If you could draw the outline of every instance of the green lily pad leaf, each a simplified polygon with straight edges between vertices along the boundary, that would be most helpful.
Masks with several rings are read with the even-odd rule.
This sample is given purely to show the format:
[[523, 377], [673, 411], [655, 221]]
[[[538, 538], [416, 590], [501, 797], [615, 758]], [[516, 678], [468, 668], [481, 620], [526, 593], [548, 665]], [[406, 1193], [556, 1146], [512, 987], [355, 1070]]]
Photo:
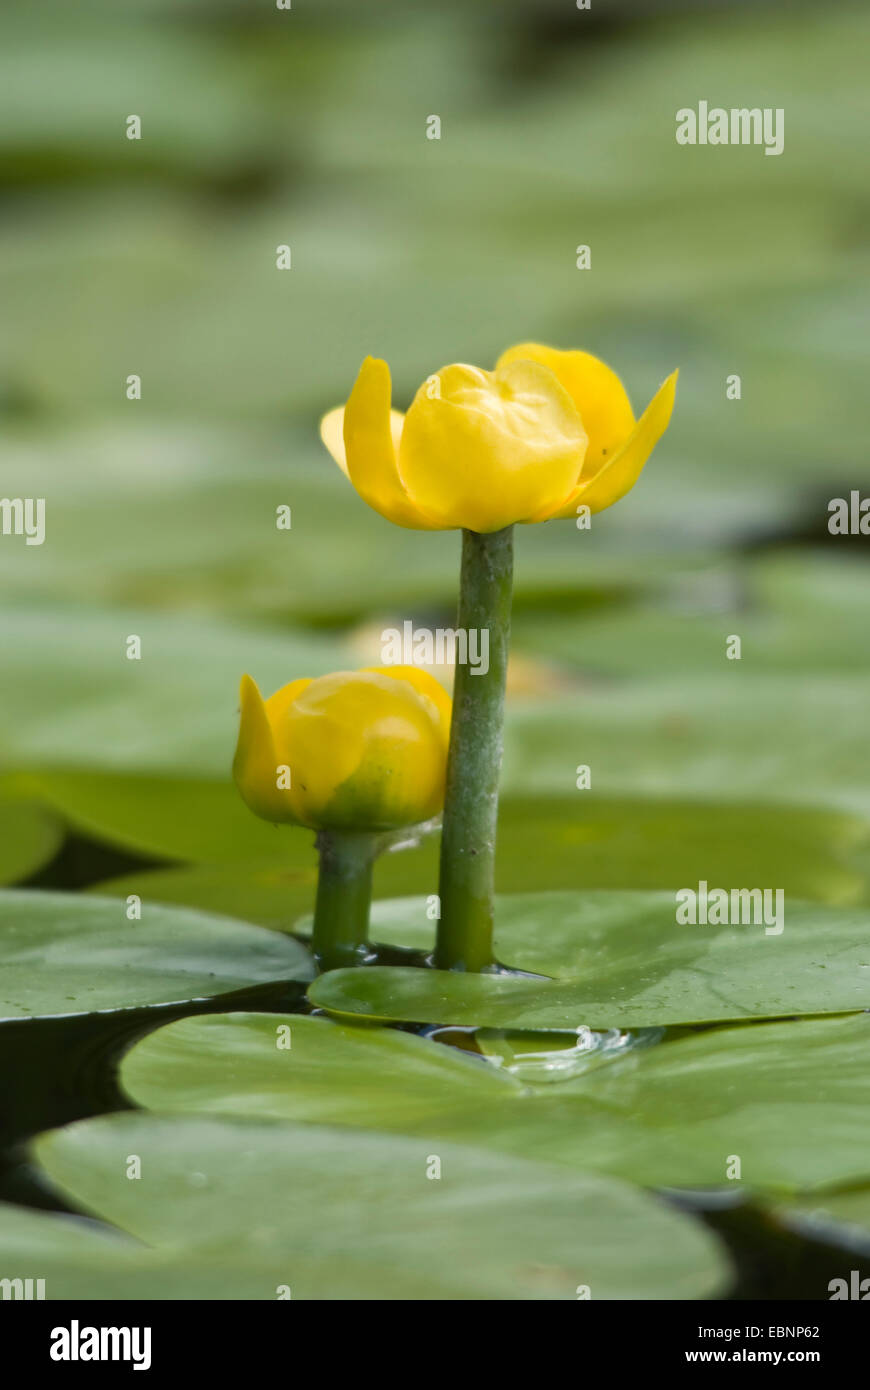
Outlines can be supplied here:
[[[858, 902], [867, 896], [866, 850], [869, 828], [863, 819], [837, 812], [796, 807], [720, 806], [661, 800], [575, 796], [503, 798], [500, 808], [496, 879], [501, 892], [552, 889], [660, 889], [701, 880], [736, 883], [777, 882], [789, 896], [838, 903]], [[45, 789], [76, 824], [109, 840], [168, 856], [195, 860], [195, 865], [134, 874], [100, 884], [94, 891], [117, 896], [136, 891], [152, 899], [224, 912], [284, 930], [312, 907], [318, 866], [312, 833], [265, 826], [247, 811], [231, 784], [75, 775], [46, 780]], [[382, 855], [374, 870], [374, 894], [385, 899], [438, 888], [438, 837], [428, 837], [417, 846]], [[414, 944], [429, 945], [434, 928], [430, 922], [428, 939]]]
[[63, 839], [60, 821], [43, 807], [15, 799], [0, 799], [0, 884], [13, 883], [26, 879], [54, 857]]
[[[22, 1288], [4, 1296], [25, 1298], [24, 1279], [33, 1279], [32, 1298], [39, 1294], [47, 1300], [69, 1298], [92, 1298], [109, 1299], [117, 1297], [117, 1278], [132, 1274], [137, 1268], [137, 1248], [134, 1243], [105, 1227], [67, 1215], [34, 1210], [0, 1202], [0, 1244], [3, 1250], [4, 1274], [13, 1280], [21, 1278]], [[41, 1289], [37, 1288], [37, 1279], [42, 1281]]]
[[660, 1187], [709, 1187], [738, 1183], [749, 1190], [789, 1190], [854, 1182], [870, 1173], [870, 1017], [866, 1014], [712, 1029], [629, 1052], [584, 1073], [541, 1084], [434, 1041], [374, 1028], [347, 1028], [319, 1018], [287, 1018], [292, 1044], [286, 1051], [276, 1046], [281, 1019], [251, 1013], [187, 1018], [153, 1032], [133, 1047], [122, 1063], [121, 1082], [135, 1102], [160, 1110], [269, 1118], [424, 1136], [431, 1146], [446, 1140], [505, 1151]]
[[315, 898], [317, 875], [316, 854], [310, 844], [313, 836], [300, 832], [281, 837], [289, 852], [284, 866], [274, 864], [228, 863], [224, 865], [204, 864], [129, 874], [94, 885], [89, 891], [101, 896], [126, 898], [129, 893], [138, 893], [151, 902], [182, 905], [207, 911], [222, 911], [233, 917], [281, 931], [294, 931], [301, 920], [308, 921]]
[[[0, 615], [0, 645], [4, 653], [4, 678], [0, 707], [0, 752], [11, 769], [50, 771], [49, 786], [56, 773], [77, 770], [228, 778], [238, 726], [238, 691], [241, 674], [248, 670], [268, 692], [303, 674], [313, 676], [355, 664], [341, 643], [314, 633], [259, 631], [246, 625], [144, 611], [76, 609], [73, 622], [68, 608], [47, 609], [21, 606]], [[141, 659], [127, 660], [127, 638], [133, 634], [141, 639]]]
[[[719, 675], [589, 685], [578, 693], [514, 702], [508, 709], [505, 738], [504, 798], [556, 797], [576, 800], [578, 820], [597, 813], [580, 809], [585, 797], [617, 798], [613, 815], [620, 817], [643, 798], [663, 800], [690, 844], [698, 844], [704, 822], [689, 831], [690, 801], [703, 811], [714, 801], [739, 809], [755, 802], [783, 861], [787, 828], [771, 832], [769, 808], [782, 804], [870, 815], [870, 767], [865, 734], [866, 678], [854, 676], [808, 676], [796, 684], [792, 677], [737, 671], [728, 682]], [[214, 626], [213, 661], [203, 660], [200, 625], [175, 623], [173, 636], [142, 678], [116, 671], [116, 645], [132, 627], [124, 614], [84, 633], [75, 660], [88, 651], [95, 674], [75, 674], [72, 660], [62, 677], [69, 696], [59, 710], [51, 673], [10, 675], [0, 699], [0, 749], [14, 765], [33, 773], [51, 764], [39, 781], [40, 794], [67, 814], [112, 828], [112, 816], [120, 812], [133, 835], [137, 831], [138, 781], [166, 777], [172, 791], [153, 790], [166, 806], [186, 781], [225, 786], [215, 793], [215, 843], [225, 844], [233, 835], [220, 810], [237, 826], [239, 808], [231, 809], [229, 769], [236, 737], [239, 673], [249, 668], [269, 690], [296, 674], [363, 665], [356, 655], [309, 637], [310, 648], [271, 637], [272, 657], [260, 660], [260, 643]], [[239, 859], [276, 856], [275, 842], [243, 830]], [[187, 845], [176, 829], [183, 818], [169, 810], [164, 852], [182, 858]], [[710, 826], [711, 836], [721, 829], [745, 857], [752, 852], [736, 821]], [[591, 767], [592, 792], [576, 790], [577, 766]], [[211, 855], [204, 835], [193, 841], [200, 860]], [[145, 832], [155, 839], [154, 814], [142, 811]], [[794, 826], [801, 841], [807, 838], [808, 822]], [[652, 853], [644, 856], [647, 876], [654, 874]], [[105, 777], [92, 787], [81, 775]], [[633, 829], [623, 823], [620, 833], [630, 839]], [[151, 619], [160, 629], [167, 619]], [[101, 796], [112, 802], [101, 810]]]
[[[862, 1186], [845, 1190], [810, 1194], [794, 1199], [790, 1204], [773, 1208], [773, 1215], [782, 1225], [800, 1234], [842, 1246], [870, 1259], [870, 1188]], [[842, 1276], [850, 1283], [850, 1271], [843, 1269]], [[870, 1284], [863, 1291], [859, 1291], [861, 1298], [870, 1291]]]
[[[22, 774], [9, 781], [46, 799], [78, 829], [125, 848], [165, 858], [193, 861], [193, 887], [181, 896], [162, 899], [227, 911], [227, 891], [238, 904], [243, 917], [243, 888], [249, 887], [253, 904], [265, 898], [279, 912], [281, 921], [288, 920], [288, 901], [292, 908], [289, 922], [313, 900], [307, 891], [300, 906], [292, 905], [292, 886], [307, 889], [316, 883], [317, 862], [314, 831], [304, 827], [271, 825], [250, 812], [232, 781], [86, 772], [45, 775]], [[830, 834], [831, 854], [820, 861], [818, 884], [826, 883], [829, 891], [850, 894], [860, 891], [857, 878], [838, 857], [854, 839], [854, 829], [843, 817], [838, 824], [813, 821], [821, 837]], [[106, 884], [98, 890], [115, 894], [146, 890], [179, 870], [157, 870], [134, 873], [128, 890], [125, 879]], [[397, 881], [399, 893], [420, 885], [418, 875], [407, 873], [386, 879], [390, 886]], [[407, 836], [418, 835], [424, 844], [427, 836], [416, 826]], [[396, 864], [397, 855], [390, 852], [380, 862]], [[152, 900], [162, 896], [150, 890]]]
[[[400, 967], [332, 971], [316, 980], [308, 992], [313, 1002], [338, 1016], [508, 1029], [567, 1030], [583, 1026], [633, 1028], [859, 1010], [870, 1005], [870, 911], [785, 901], [783, 932], [767, 936], [765, 926], [691, 926], [675, 922], [675, 894], [605, 893], [572, 894], [517, 894], [497, 900], [495, 950], [500, 962], [514, 969], [554, 978], [527, 979], [512, 975], [478, 975]], [[396, 945], [428, 947], [433, 939], [424, 901], [376, 903], [373, 936]]]
[[[34, 1282], [33, 1294], [40, 1292], [46, 1301], [59, 1300], [269, 1300], [287, 1296], [287, 1265], [285, 1253], [277, 1249], [263, 1251], [240, 1244], [231, 1251], [151, 1249], [108, 1227], [65, 1216], [0, 1203], [0, 1238], [7, 1270], [36, 1271], [43, 1283], [40, 1291]], [[360, 1290], [368, 1287], [367, 1298], [396, 1300], [444, 1296], [437, 1279], [428, 1280], [424, 1270], [415, 1276], [408, 1271], [374, 1268], [349, 1256], [344, 1261], [295, 1256], [292, 1264], [297, 1280], [303, 1271], [306, 1288], [320, 1290], [323, 1298], [361, 1298]], [[298, 1283], [292, 1296], [299, 1297]], [[23, 1284], [20, 1297], [27, 1293]]]
[[[830, 558], [813, 552], [775, 556], [687, 582], [684, 595], [675, 584], [654, 602], [651, 595], [644, 604], [589, 613], [520, 614], [511, 627], [515, 650], [542, 657], [556, 658], [565, 666], [600, 675], [659, 674], [665, 661], [670, 672], [719, 674], [724, 680], [734, 668], [725, 655], [730, 634], [740, 635], [742, 669], [755, 672], [866, 672], [870, 666], [870, 648], [866, 641], [870, 612], [865, 560], [845, 557]], [[696, 611], [705, 598], [712, 611]]]
[[[325, 451], [315, 432], [319, 409], [338, 402], [351, 385], [371, 340], [361, 323], [358, 352], [348, 344], [343, 366], [332, 353], [314, 405], [310, 396], [300, 402], [301, 427], [227, 425], [218, 432], [187, 424], [182, 430], [154, 421], [140, 431], [135, 424], [65, 427], [61, 436], [21, 434], [7, 451], [6, 490], [52, 497], [52, 549], [41, 554], [38, 569], [5, 549], [0, 555], [0, 583], [22, 603], [63, 604], [75, 597], [82, 606], [120, 601], [143, 608], [217, 610], [249, 622], [252, 614], [274, 622], [354, 623], [378, 614], [376, 633], [415, 612], [443, 611], [446, 624], [455, 601], [458, 554], [456, 534], [431, 532], [423, 549], [417, 533], [396, 528], [364, 505]], [[615, 600], [650, 583], [651, 576], [705, 569], [719, 556], [706, 542], [690, 553], [685, 548], [685, 530], [663, 541], [661, 533], [687, 505], [685, 471], [657, 500], [654, 525], [648, 508], [613, 512], [598, 534], [579, 536], [570, 523], [526, 528], [522, 548], [527, 561], [517, 573], [516, 599], [519, 612], [571, 594], [580, 603]], [[392, 356], [393, 365], [407, 374], [407, 402], [440, 357], [431, 341], [422, 351], [416, 331]], [[118, 499], [103, 483], [119, 456], [124, 460], [128, 523], [123, 536], [111, 529]], [[148, 249], [142, 238], [149, 212], [140, 207], [124, 233], [138, 244], [140, 264]], [[703, 492], [694, 505], [699, 521], [723, 515]], [[171, 457], [171, 476], [155, 485], [154, 456]], [[291, 505], [292, 529], [280, 532], [275, 525], [277, 505]], [[166, 369], [158, 340], [151, 355], [149, 381]], [[489, 331], [482, 361], [497, 356], [504, 346]], [[758, 488], [745, 489], [751, 516], [758, 507]], [[286, 307], [269, 294], [269, 313], [286, 314]], [[311, 312], [322, 315], [322, 296], [314, 290]], [[282, 371], [282, 414], [287, 408], [287, 373]], [[405, 335], [411, 322], [403, 312], [399, 330]], [[256, 239], [236, 254], [256, 253]], [[395, 574], [404, 575], [398, 605]], [[93, 265], [93, 242], [89, 239], [86, 258]], [[254, 271], [261, 289], [268, 289], [259, 270]], [[303, 374], [307, 364], [297, 357], [296, 371]], [[334, 280], [333, 259], [323, 269]], [[249, 358], [235, 364], [246, 371]]]
[[[591, 1166], [662, 1186], [744, 1185], [747, 1189], [800, 1189], [864, 1181], [870, 1169], [870, 1014], [799, 1020], [715, 1029], [639, 1051], [561, 1087], [546, 1087], [537, 1142], [566, 1158], [588, 1147], [588, 1137], [578, 1147], [567, 1123], [572, 1113], [571, 1091], [596, 1108], [599, 1118], [594, 1141], [601, 1151]], [[516, 1137], [504, 1135], [507, 1147], [514, 1148]], [[521, 1143], [522, 1152], [534, 1152], [532, 1144]]]
[[598, 793], [693, 798], [699, 802], [720, 801], [832, 806], [865, 815], [870, 811], [870, 758], [866, 736], [867, 678], [863, 675], [807, 675], [797, 682], [791, 674], [755, 674], [746, 660], [723, 663], [728, 669], [721, 673], [590, 684], [581, 694], [537, 701], [507, 712], [503, 785], [506, 794], [573, 790], [577, 765], [591, 767], [592, 786]]
[[311, 979], [313, 964], [305, 949], [296, 941], [245, 923], [177, 908], [143, 904], [141, 920], [128, 920], [124, 905], [104, 898], [39, 892], [7, 891], [0, 893], [0, 1020], [85, 1014], [101, 1011], [198, 1000], [267, 982]]
[[[47, 769], [46, 794], [62, 806], [64, 787], [51, 785], [59, 773], [90, 772], [226, 782], [236, 738], [239, 673], [250, 669], [268, 691], [294, 676], [367, 663], [355, 650], [320, 634], [261, 631], [219, 621], [136, 611], [77, 610], [73, 625], [67, 608], [21, 608], [0, 618], [0, 641], [7, 656], [0, 708], [0, 751], [11, 766], [30, 771]], [[590, 766], [594, 795], [748, 802], [826, 804], [864, 813], [870, 810], [870, 771], [864, 735], [866, 676], [841, 673], [809, 676], [796, 685], [790, 675], [754, 672], [748, 656], [716, 673], [589, 685], [565, 695], [511, 704], [506, 727], [505, 788], [507, 794], [558, 793], [584, 800], [575, 787], [577, 765]], [[126, 661], [126, 638], [133, 633], [142, 639], [142, 661]], [[59, 707], [55, 693], [60, 682], [66, 697]]]
[[[76, 829], [120, 847], [153, 856], [215, 864], [266, 862], [286, 868], [289, 874], [311, 874], [315, 867], [313, 832], [270, 825], [249, 812], [230, 777], [220, 780], [85, 771], [20, 775], [15, 783], [44, 799]], [[209, 906], [221, 909], [224, 901], [217, 895]], [[143, 882], [142, 876], [134, 874], [136, 885]], [[204, 901], [193, 901], [193, 905], [205, 907]]]
[[[85, 5], [75, 32], [64, 26], [46, 50], [46, 105], [42, 113], [34, 113], [30, 97], [38, 68], [38, 38], [30, 16], [11, 5], [4, 16], [4, 44], [1, 73], [4, 98], [4, 131], [0, 148], [12, 171], [26, 167], [27, 154], [37, 168], [46, 166], [56, 174], [68, 158], [81, 177], [82, 165], [91, 178], [96, 170], [116, 179], [124, 167], [113, 137], [112, 122], [132, 75], [132, 58], [120, 53], [99, 6]], [[242, 71], [215, 43], [200, 44], [189, 30], [172, 33], [152, 23], [137, 23], [135, 72], [142, 107], [165, 102], [150, 134], [155, 148], [146, 152], [141, 167], [153, 178], [155, 170], [185, 172], [191, 180], [204, 180], [252, 153], [260, 131], [247, 95]], [[203, 118], [204, 110], [214, 111], [213, 123]], [[25, 154], [20, 164], [9, 156]]]
[[[43, 1135], [34, 1148], [39, 1162], [68, 1197], [158, 1249], [174, 1253], [206, 1253], [226, 1266], [224, 1281], [228, 1290], [251, 1255], [268, 1262], [279, 1256], [293, 1299], [347, 1297], [371, 1299], [385, 1283], [394, 1298], [398, 1276], [408, 1277], [407, 1297], [470, 1299], [576, 1299], [578, 1286], [587, 1285], [595, 1298], [704, 1297], [722, 1290], [728, 1268], [714, 1239], [691, 1219], [624, 1185], [596, 1177], [568, 1174], [557, 1166], [445, 1143], [433, 1152], [422, 1139], [345, 1129], [217, 1117], [157, 1116], [124, 1112]], [[131, 1183], [126, 1175], [130, 1153], [140, 1157], [142, 1180]], [[352, 1277], [341, 1269], [349, 1260]]]
[[343, 1025], [328, 1020], [302, 1015], [288, 1017], [235, 1013], [187, 1020], [158, 1029], [127, 1055], [122, 1063], [122, 1084], [135, 1103], [157, 1110], [224, 1113], [329, 1123], [340, 1122], [407, 1133], [437, 1117], [447, 1116], [458, 1123], [472, 1122], [480, 1106], [523, 1095], [521, 1083], [472, 1055], [397, 1030]]

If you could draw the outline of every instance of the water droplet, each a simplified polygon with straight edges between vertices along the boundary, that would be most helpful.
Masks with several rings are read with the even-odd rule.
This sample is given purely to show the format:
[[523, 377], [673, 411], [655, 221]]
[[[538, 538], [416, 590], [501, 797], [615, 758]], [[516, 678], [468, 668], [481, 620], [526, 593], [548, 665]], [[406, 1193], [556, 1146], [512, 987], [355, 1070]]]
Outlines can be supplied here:
[[603, 1063], [659, 1041], [665, 1030], [661, 1028], [648, 1028], [625, 1032], [615, 1028], [600, 1033], [584, 1026], [571, 1032], [537, 1033], [523, 1033], [484, 1029], [479, 1030], [476, 1036], [480, 1049], [489, 1060], [523, 1081], [535, 1084], [549, 1084], [572, 1079]]

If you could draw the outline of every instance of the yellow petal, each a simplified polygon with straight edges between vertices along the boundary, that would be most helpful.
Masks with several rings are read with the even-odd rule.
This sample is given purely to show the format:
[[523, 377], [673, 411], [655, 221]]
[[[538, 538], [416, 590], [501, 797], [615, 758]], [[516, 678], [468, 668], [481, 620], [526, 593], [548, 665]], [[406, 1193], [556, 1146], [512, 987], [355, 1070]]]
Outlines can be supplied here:
[[[401, 422], [402, 416], [391, 410], [391, 381], [388, 365], [383, 360], [367, 357], [364, 362], [343, 413], [343, 434], [345, 470], [357, 492], [375, 510], [396, 524], [413, 529], [433, 529], [432, 525], [410, 499], [403, 485], [397, 466], [396, 421]], [[341, 459], [333, 446], [336, 421], [329, 418], [336, 413], [331, 411], [323, 423], [330, 421], [324, 441], [341, 466]]]
[[320, 437], [325, 446], [345, 475], [349, 478], [343, 434], [345, 407], [341, 406], [333, 409], [323, 416], [320, 423]]
[[355, 695], [352, 672], [338, 672], [312, 680], [287, 709], [283, 721], [282, 736], [287, 747], [292, 749], [291, 764], [298, 811], [305, 823], [315, 827], [323, 826], [322, 814], [340, 785], [353, 775], [362, 758], [364, 743], [363, 731], [358, 716], [362, 713], [361, 702]]
[[[344, 439], [344, 429], [345, 407], [341, 406], [330, 411], [322, 419], [320, 425], [320, 435], [323, 443], [346, 477], [351, 478], [348, 469]], [[404, 413], [391, 408], [390, 415], [390, 426], [394, 451], [397, 455], [404, 421]]]
[[424, 668], [408, 665], [395, 665], [363, 668], [368, 670], [410, 683], [419, 694], [434, 704], [446, 746], [449, 742], [449, 737], [452, 709], [451, 698], [439, 680]]
[[536, 519], [540, 513], [550, 514], [570, 493], [579, 476], [587, 440], [577, 410], [567, 393], [547, 367], [528, 360], [505, 365], [492, 374], [464, 364], [449, 365], [422, 385], [406, 415], [399, 456], [399, 469], [406, 488], [416, 505], [443, 527], [462, 527], [486, 534], [518, 521]]
[[563, 351], [533, 342], [525, 342], [509, 349], [499, 358], [498, 366], [517, 361], [528, 360], [539, 362], [550, 368], [571, 397], [579, 413], [588, 438], [588, 445], [583, 466], [585, 478], [592, 476], [613, 456], [631, 434], [635, 421], [630, 402], [621, 380], [609, 366], [592, 354], [580, 350]]
[[366, 672], [341, 672], [314, 680], [289, 709], [289, 738], [293, 748], [294, 784], [303, 796], [306, 824], [336, 828], [388, 829], [425, 820], [438, 812], [442, 801], [447, 750], [437, 709], [431, 699], [420, 699], [415, 682], [371, 670]]
[[566, 503], [553, 514], [554, 518], [576, 516], [577, 505], [587, 505], [593, 513], [603, 510], [620, 499], [633, 487], [653, 449], [668, 427], [673, 407], [678, 371], [674, 371], [662, 385], [637, 423], [633, 431], [616, 455], [588, 481], [582, 474], [580, 483]]
[[242, 678], [240, 690], [241, 714], [237, 746], [233, 764], [233, 777], [245, 802], [254, 813], [270, 822], [295, 822], [297, 819], [289, 792], [277, 786], [278, 767], [285, 760], [277, 753], [266, 705], [263, 701], [258, 687], [250, 676], [246, 675]]
[[300, 678], [289, 683], [277, 691], [263, 703], [271, 727], [277, 750], [281, 754], [285, 753], [289, 756], [290, 749], [285, 746], [282, 724], [293, 702], [311, 682], [311, 678]]

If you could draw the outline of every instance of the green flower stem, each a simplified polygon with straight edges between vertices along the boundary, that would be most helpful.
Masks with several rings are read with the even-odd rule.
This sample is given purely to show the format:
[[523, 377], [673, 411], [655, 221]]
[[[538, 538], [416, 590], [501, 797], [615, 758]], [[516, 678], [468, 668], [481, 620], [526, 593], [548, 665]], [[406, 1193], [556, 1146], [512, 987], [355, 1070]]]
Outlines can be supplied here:
[[489, 632], [489, 667], [484, 675], [468, 664], [456, 666], [440, 862], [440, 916], [434, 962], [437, 968], [479, 972], [493, 965], [494, 875], [499, 775], [502, 755], [504, 699], [509, 644], [513, 569], [513, 527], [489, 534], [463, 531], [458, 629]]
[[369, 955], [368, 937], [373, 865], [379, 836], [370, 832], [320, 830], [316, 842], [319, 853], [319, 871], [312, 938], [313, 952], [321, 971], [361, 965]]

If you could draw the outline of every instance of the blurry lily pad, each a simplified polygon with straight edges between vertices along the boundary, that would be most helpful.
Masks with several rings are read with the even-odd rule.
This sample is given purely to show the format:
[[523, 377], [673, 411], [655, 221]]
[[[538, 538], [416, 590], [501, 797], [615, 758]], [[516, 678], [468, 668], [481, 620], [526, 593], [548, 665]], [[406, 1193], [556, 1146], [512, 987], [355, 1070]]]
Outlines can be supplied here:
[[[666, 798], [605, 797], [576, 792], [572, 795], [503, 797], [500, 804], [496, 880], [501, 892], [553, 889], [661, 889], [699, 881], [746, 883], [774, 881], [795, 897], [838, 903], [859, 902], [867, 896], [868, 824], [860, 818], [831, 810], [742, 804], [700, 804]], [[145, 893], [152, 899], [224, 911], [265, 925], [285, 927], [311, 908], [317, 868], [313, 834], [300, 829], [275, 828], [261, 823], [246, 810], [231, 783], [94, 774], [62, 774], [30, 782], [77, 826], [106, 840], [167, 858], [193, 860], [198, 867], [159, 870], [107, 882], [96, 890], [112, 894]], [[375, 893], [382, 898], [437, 890], [438, 837], [429, 837], [416, 846], [382, 855], [375, 868]]]
[[144, 904], [140, 920], [128, 920], [124, 903], [86, 896], [22, 891], [0, 892], [0, 1020], [74, 1015], [207, 998], [261, 983], [310, 979], [314, 967], [306, 951], [296, 941], [232, 919], [168, 907]]
[[[289, 1288], [287, 1254], [279, 1248], [260, 1249], [256, 1244], [183, 1249], [153, 1248], [99, 1223], [0, 1203], [0, 1240], [8, 1267], [23, 1270], [38, 1269], [41, 1288], [34, 1279], [31, 1295], [49, 1300], [271, 1300], [302, 1296], [303, 1286], [309, 1297], [394, 1300], [445, 1296], [438, 1278], [375, 1266], [367, 1260], [320, 1258], [294, 1253], [292, 1267], [294, 1286]], [[21, 1293], [13, 1295], [24, 1299], [28, 1288], [22, 1279]]]
[[62, 830], [58, 819], [43, 807], [15, 799], [0, 799], [0, 883], [12, 883], [24, 880], [53, 858], [62, 840]]
[[[134, 1242], [96, 1223], [63, 1214], [40, 1211], [0, 1202], [0, 1244], [3, 1248], [5, 1265], [12, 1279], [12, 1292], [3, 1296], [24, 1299], [26, 1295], [24, 1271], [33, 1278], [30, 1298], [43, 1297], [47, 1300], [91, 1298], [110, 1299], [118, 1297], [124, 1282], [135, 1275], [141, 1250]], [[14, 1271], [22, 1271], [21, 1292], [15, 1290]]]
[[574, 786], [577, 766], [591, 768], [591, 788], [598, 793], [682, 797], [692, 799], [834, 806], [864, 814], [870, 811], [870, 749], [866, 738], [865, 715], [869, 685], [866, 675], [784, 674], [754, 674], [744, 661], [723, 662], [724, 671], [717, 675], [662, 676], [629, 682], [598, 680], [574, 696], [514, 706], [507, 719], [503, 784], [507, 792], [559, 792]]
[[[557, 1166], [445, 1143], [434, 1154], [421, 1139], [357, 1131], [350, 1142], [348, 1129], [228, 1118], [119, 1114], [71, 1126], [37, 1140], [36, 1155], [47, 1173], [68, 1197], [163, 1252], [206, 1255], [224, 1269], [222, 1281], [229, 1291], [252, 1258], [273, 1270], [278, 1258], [293, 1299], [395, 1297], [399, 1278], [407, 1277], [406, 1297], [445, 1299], [575, 1299], [582, 1284], [597, 1298], [704, 1297], [722, 1291], [728, 1267], [713, 1238], [689, 1218], [624, 1185], [600, 1178], [569, 1174]], [[142, 1160], [142, 1182], [129, 1182], [125, 1170], [131, 1152]], [[261, 1296], [276, 1297], [274, 1284]]]
[[[312, 634], [270, 631], [210, 620], [127, 610], [31, 609], [24, 606], [6, 610], [0, 621], [0, 643], [4, 652], [4, 681], [0, 705], [0, 755], [10, 767], [34, 769], [139, 772], [227, 777], [236, 743], [239, 679], [249, 670], [267, 692], [301, 675], [317, 675], [350, 665], [339, 643]], [[139, 639], [139, 649], [129, 643], [131, 636]]]
[[[870, 811], [870, 764], [864, 727], [868, 682], [864, 674], [757, 674], [746, 661], [723, 662], [721, 672], [678, 677], [664, 675], [632, 681], [595, 679], [562, 696], [512, 701], [506, 727], [504, 784], [507, 794], [575, 793], [578, 767], [588, 766], [594, 795], [821, 805], [862, 812]], [[137, 611], [77, 611], [20, 607], [6, 613], [0, 628], [6, 662], [0, 709], [0, 754], [9, 766], [30, 771], [50, 768], [53, 776], [80, 771], [226, 780], [236, 735], [239, 675], [249, 669], [267, 691], [296, 676], [361, 665], [344, 644], [320, 635], [247, 628], [237, 624]], [[127, 660], [127, 638], [141, 638], [141, 660]]]
[[[313, 833], [300, 828], [292, 831], [263, 822], [247, 809], [229, 776], [221, 780], [128, 773], [61, 771], [21, 776], [15, 782], [49, 803], [77, 830], [126, 849], [156, 857], [215, 864], [268, 862], [271, 866], [284, 865], [289, 875], [303, 875], [309, 882], [314, 864]], [[146, 874], [137, 875], [129, 892], [143, 892]], [[219, 893], [209, 906], [221, 908], [225, 905]], [[191, 899], [191, 905], [206, 906], [203, 900]]]
[[[865, 1258], [870, 1258], [870, 1187], [863, 1185], [841, 1190], [807, 1194], [786, 1205], [773, 1208], [773, 1214], [782, 1225], [805, 1236], [840, 1245]], [[851, 1270], [843, 1269], [842, 1276], [846, 1282], [846, 1290], [839, 1288], [840, 1298], [865, 1298], [870, 1292], [870, 1282], [856, 1292], [852, 1288]]]
[[[551, 658], [589, 674], [605, 676], [675, 672], [716, 675], [724, 682], [747, 672], [785, 672], [866, 673], [870, 667], [870, 646], [865, 639], [870, 623], [870, 590], [865, 560], [830, 556], [809, 550], [798, 555], [784, 554], [710, 573], [660, 585], [658, 593], [638, 605], [590, 613], [520, 614], [514, 622], [513, 640], [517, 650]], [[726, 656], [731, 637], [740, 637], [740, 665]]]
[[[47, 608], [39, 624], [50, 621], [52, 606], [78, 600], [83, 606], [116, 603], [177, 614], [219, 612], [249, 623], [252, 614], [266, 621], [337, 625], [373, 616], [378, 629], [419, 614], [449, 626], [455, 610], [460, 545], [457, 533], [429, 533], [422, 548], [417, 534], [391, 525], [364, 504], [319, 443], [316, 408], [294, 426], [230, 426], [219, 432], [190, 424], [103, 425], [61, 434], [11, 434], [4, 443], [4, 486], [10, 494], [50, 496], [50, 544], [40, 549], [38, 565], [25, 545], [0, 548], [0, 579], [6, 592], [18, 601]], [[570, 522], [524, 528], [515, 595], [518, 612], [553, 601], [580, 605], [614, 601], [676, 571], [685, 576], [704, 572], [714, 559], [717, 536], [687, 546], [685, 532], [663, 532], [674, 512], [663, 500], [660, 523], [651, 524], [648, 512], [613, 513], [595, 535], [581, 537]], [[347, 393], [359, 367], [358, 359], [324, 399], [325, 406]], [[276, 527], [278, 506], [290, 507], [290, 529]], [[119, 506], [124, 506], [125, 527], [115, 526]], [[57, 656], [69, 659], [61, 642]]]
[[[61, 15], [49, 25], [35, 23], [34, 13], [5, 13], [0, 83], [3, 138], [0, 144], [0, 163], [7, 182], [16, 175], [26, 181], [29, 170], [89, 172], [152, 176], [156, 170], [198, 178], [251, 154], [260, 129], [252, 110], [243, 73], [224, 49], [209, 36], [174, 25], [172, 32], [142, 23], [140, 15], [127, 17], [135, 29], [134, 41], [125, 47], [104, 15], [93, 14], [93, 5], [84, 5], [74, 29], [63, 25]], [[127, 140], [125, 118], [132, 105], [144, 121], [142, 145]], [[37, 106], [31, 97], [36, 84], [44, 86], [44, 102]]]
[[[51, 497], [49, 544], [40, 550], [38, 566], [22, 546], [0, 550], [0, 578], [8, 592], [48, 610], [38, 621], [51, 622], [51, 605], [77, 598], [85, 606], [111, 603], [178, 614], [221, 611], [249, 624], [253, 613], [274, 622], [348, 622], [373, 609], [392, 610], [396, 602], [396, 571], [405, 571], [401, 601], [409, 606], [437, 602], [453, 606], [458, 555], [456, 537], [434, 534], [423, 552], [413, 532], [401, 532], [364, 505], [320, 444], [314, 415], [304, 427], [213, 431], [190, 425], [168, 427], [150, 418], [145, 425], [101, 426], [57, 437], [29, 434], [6, 439], [6, 488]], [[289, 528], [276, 526], [280, 506], [289, 508]], [[208, 645], [213, 625], [205, 622], [200, 642]], [[114, 524], [121, 504], [126, 516], [122, 532]], [[70, 660], [65, 644], [59, 644], [58, 656]], [[286, 659], [293, 657], [291, 634]]]

